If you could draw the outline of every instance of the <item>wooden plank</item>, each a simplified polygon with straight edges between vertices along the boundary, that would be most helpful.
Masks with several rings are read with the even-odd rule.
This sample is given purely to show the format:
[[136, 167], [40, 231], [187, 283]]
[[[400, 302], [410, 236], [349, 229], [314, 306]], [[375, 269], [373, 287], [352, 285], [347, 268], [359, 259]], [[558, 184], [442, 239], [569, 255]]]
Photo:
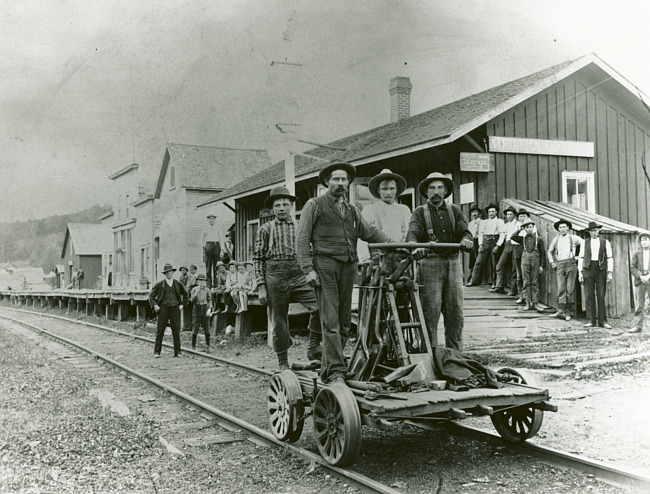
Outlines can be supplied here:
[[[532, 198], [539, 198], [539, 172], [538, 156], [534, 155], [527, 155], [526, 160], [528, 175], [528, 195], [525, 197]], [[525, 106], [525, 121], [526, 137], [534, 138], [537, 134], [537, 121], [536, 117], [537, 113], [536, 101], [533, 101]]]
[[607, 189], [609, 197], [609, 208], [607, 213], [600, 212], [600, 213], [620, 221], [621, 220], [620, 203], [620, 198], [621, 192], [619, 180], [618, 163], [618, 122], [619, 114], [608, 104], [606, 110], [607, 128], [606, 132], [607, 140], [607, 175], [601, 178], [608, 180]]
[[626, 120], [626, 130], [625, 135], [626, 139], [625, 146], [626, 150], [625, 163], [627, 170], [627, 187], [626, 191], [628, 208], [628, 222], [632, 224], [639, 224], [639, 209], [637, 199], [637, 180], [641, 180], [645, 179], [642, 173], [637, 172], [635, 157], [635, 136], [636, 128], [630, 120]]
[[646, 135], [641, 129], [637, 128], [635, 134], [635, 140], [636, 156], [635, 165], [638, 171], [637, 178], [637, 205], [645, 204], [646, 208], [638, 207], [638, 225], [647, 229], [650, 228], [650, 218], [648, 213], [650, 196], [647, 182], [643, 168], [644, 162], [647, 170], [650, 174], [650, 158], [646, 150], [649, 144]]
[[602, 214], [606, 216], [610, 216], [609, 199], [609, 191], [608, 182], [609, 172], [607, 164], [608, 153], [607, 146], [607, 106], [599, 97], [596, 101], [596, 155], [597, 165], [596, 176], [597, 210]]
[[566, 130], [565, 139], [568, 141], [577, 140], [576, 104], [575, 96], [576, 94], [576, 83], [575, 78], [572, 77], [567, 79], [564, 85], [565, 86], [566, 110], [566, 121], [565, 119]]
[[[538, 173], [538, 190], [537, 199], [542, 200], [550, 200], [550, 184], [549, 155], [541, 155], [537, 157]], [[537, 104], [537, 136], [542, 139], [548, 138], [548, 126], [547, 103], [545, 95], [541, 95], [538, 99]]]
[[[561, 200], [561, 182], [560, 159], [556, 156], [549, 156], [549, 184], [550, 200], [557, 202]], [[552, 89], [547, 94], [548, 135], [549, 139], [558, 139], [558, 127], [556, 90]]]
[[617, 219], [624, 222], [629, 223], [629, 214], [628, 209], [629, 203], [629, 199], [627, 191], [627, 185], [626, 146], [627, 141], [626, 136], [626, 123], [627, 121], [623, 115], [619, 113], [617, 121], [617, 133], [616, 137], [618, 154], [616, 163], [618, 167], [618, 180], [617, 184], [619, 192], [617, 199], [619, 211], [619, 215]]

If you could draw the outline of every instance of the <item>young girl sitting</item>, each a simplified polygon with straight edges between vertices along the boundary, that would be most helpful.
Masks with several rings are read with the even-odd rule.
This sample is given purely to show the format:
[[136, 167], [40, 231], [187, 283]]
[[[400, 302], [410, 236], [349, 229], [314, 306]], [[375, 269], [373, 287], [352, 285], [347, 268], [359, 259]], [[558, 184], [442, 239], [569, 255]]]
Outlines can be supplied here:
[[237, 292], [237, 267], [235, 262], [231, 261], [228, 266], [229, 271], [226, 277], [226, 281], [224, 295], [224, 299], [226, 306], [225, 312], [234, 312], [238, 309], [239, 299]]

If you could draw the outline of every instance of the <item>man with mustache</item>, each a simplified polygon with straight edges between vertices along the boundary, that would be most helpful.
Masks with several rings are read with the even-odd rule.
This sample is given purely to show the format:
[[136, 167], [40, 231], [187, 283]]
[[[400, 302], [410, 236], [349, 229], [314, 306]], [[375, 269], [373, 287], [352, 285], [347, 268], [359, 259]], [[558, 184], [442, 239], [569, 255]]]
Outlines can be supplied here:
[[[459, 351], [463, 349], [462, 334], [464, 325], [463, 304], [463, 278], [460, 257], [457, 251], [431, 251], [427, 249], [418, 249], [412, 254], [419, 262], [419, 282], [422, 287], [420, 294], [425, 321], [432, 346], [438, 346], [437, 329], [440, 314], [443, 313], [445, 330], [445, 346]], [[445, 203], [444, 199], [453, 193], [453, 181], [440, 173], [434, 172], [427, 176], [418, 186], [419, 194], [428, 199], [426, 204], [417, 208], [412, 214], [406, 239], [407, 242], [419, 242], [460, 243], [463, 250], [470, 251], [473, 247], [473, 240], [466, 219], [458, 206]]]
[[[322, 196], [310, 199], [303, 208], [297, 233], [297, 252], [299, 264], [308, 282], [315, 290], [320, 312], [323, 343], [323, 354], [321, 360], [321, 378], [324, 382], [345, 383], [346, 367], [343, 353], [351, 323], [351, 312], [352, 292], [357, 270], [357, 238], [370, 242], [383, 243], [391, 242], [390, 237], [374, 227], [368, 225], [357, 208], [346, 201], [349, 184], [356, 178], [356, 170], [352, 164], [342, 161], [337, 161], [325, 167], [319, 174], [320, 181], [327, 189], [327, 193]], [[310, 253], [310, 243], [313, 249]]]
[[489, 218], [482, 221], [479, 230], [479, 242], [478, 255], [473, 270], [471, 279], [468, 286], [478, 286], [481, 282], [482, 273], [484, 264], [488, 262], [489, 282], [496, 283], [496, 255], [504, 242], [506, 233], [505, 224], [502, 219], [498, 218], [498, 207], [492, 203], [485, 208]]

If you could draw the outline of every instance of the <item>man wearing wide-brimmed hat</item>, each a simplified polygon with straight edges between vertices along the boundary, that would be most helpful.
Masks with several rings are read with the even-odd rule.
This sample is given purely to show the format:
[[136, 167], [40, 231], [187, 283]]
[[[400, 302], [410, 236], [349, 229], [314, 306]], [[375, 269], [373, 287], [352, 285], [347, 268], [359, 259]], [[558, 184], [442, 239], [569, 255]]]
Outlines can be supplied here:
[[187, 304], [188, 294], [183, 284], [179, 281], [173, 278], [173, 274], [176, 270], [167, 262], [162, 271], [165, 276], [165, 278], [154, 285], [149, 295], [149, 303], [152, 308], [158, 315], [154, 351], [154, 358], [160, 357], [165, 328], [169, 322], [172, 331], [174, 350], [174, 357], [181, 356], [180, 333], [180, 319], [183, 306]]
[[355, 179], [356, 171], [352, 164], [337, 160], [320, 171], [319, 180], [327, 189], [326, 194], [309, 200], [303, 208], [297, 235], [298, 261], [308, 283], [315, 288], [319, 306], [323, 338], [323, 355], [321, 361], [321, 378], [327, 381], [344, 383], [347, 368], [344, 359], [343, 350], [347, 341], [351, 322], [352, 291], [357, 272], [358, 257], [357, 242], [359, 238], [368, 242], [387, 243], [392, 239], [376, 228], [367, 224], [356, 207], [347, 202], [346, 197], [350, 183]]
[[521, 227], [522, 224], [530, 219], [530, 214], [526, 209], [522, 208], [517, 211], [517, 220], [519, 224], [519, 230], [512, 235], [511, 240], [516, 243], [516, 244], [513, 250], [513, 262], [516, 272], [515, 294], [511, 289], [511, 295], [518, 295], [517, 304], [526, 304], [523, 292], [523, 276], [521, 264], [524, 246], [523, 245], [523, 240], [517, 242], [517, 237], [524, 237], [526, 234], [525, 230]]
[[490, 204], [484, 209], [488, 215], [487, 219], [482, 221], [479, 229], [478, 252], [477, 259], [472, 272], [472, 277], [468, 286], [476, 286], [481, 284], [482, 273], [484, 264], [488, 265], [489, 278], [487, 281], [495, 286], [496, 280], [496, 256], [505, 240], [505, 224], [503, 220], [498, 217], [499, 208], [494, 204]]
[[208, 223], [203, 229], [201, 233], [201, 242], [203, 249], [204, 260], [206, 267], [207, 287], [211, 289], [213, 280], [216, 272], [216, 263], [221, 259], [221, 247], [224, 242], [224, 236], [222, 230], [216, 223], [216, 215], [212, 213], [207, 215]]
[[[457, 251], [438, 251], [434, 252], [424, 249], [418, 249], [413, 254], [416, 259], [420, 259], [419, 266], [419, 282], [422, 286], [420, 294], [425, 321], [432, 346], [438, 346], [437, 329], [440, 314], [443, 313], [445, 332], [445, 346], [459, 351], [463, 349], [462, 333], [464, 326], [463, 301], [463, 278], [460, 257]], [[419, 193], [428, 200], [425, 205], [417, 207], [411, 216], [406, 242], [421, 242], [460, 243], [463, 250], [470, 251], [473, 247], [473, 240], [467, 224], [467, 220], [458, 206], [446, 203], [444, 199], [450, 196], [453, 191], [453, 181], [438, 172], [432, 172], [418, 186]]]
[[578, 274], [580, 283], [584, 284], [588, 322], [583, 326], [592, 327], [599, 325], [607, 329], [611, 329], [611, 325], [607, 324], [606, 297], [607, 284], [613, 280], [613, 259], [611, 246], [609, 241], [599, 236], [602, 226], [591, 220], [586, 229], [591, 237], [584, 240], [583, 246], [578, 257]]
[[289, 329], [288, 310], [290, 302], [301, 303], [310, 311], [309, 329], [310, 333], [307, 355], [309, 360], [319, 360], [322, 354], [321, 343], [321, 328], [317, 301], [313, 288], [308, 285], [298, 263], [296, 245], [296, 223], [291, 216], [291, 209], [296, 199], [285, 186], [278, 186], [273, 188], [265, 201], [265, 207], [273, 211], [274, 219], [261, 226], [256, 233], [253, 258], [256, 281], [260, 302], [268, 305], [273, 337], [273, 348], [277, 355], [280, 371], [289, 369], [288, 350], [292, 343]]
[[510, 206], [504, 210], [506, 219], [505, 224], [505, 234], [504, 247], [496, 267], [496, 282], [494, 287], [489, 291], [499, 293], [505, 293], [505, 281], [506, 271], [509, 266], [512, 273], [511, 295], [515, 293], [516, 273], [512, 262], [515, 243], [512, 240], [512, 236], [519, 231], [520, 225], [516, 218], [517, 212], [514, 208]]
[[[370, 193], [380, 200], [364, 207], [361, 215], [369, 224], [378, 228], [396, 242], [404, 242], [407, 234], [411, 213], [410, 209], [405, 205], [396, 201], [406, 188], [406, 179], [400, 175], [393, 172], [389, 169], [385, 169], [380, 173], [371, 179], [368, 186]], [[384, 267], [386, 272], [392, 272], [397, 266], [400, 255], [396, 253], [387, 253], [384, 257]], [[380, 254], [371, 250], [371, 259], [377, 259]]]
[[582, 244], [582, 240], [579, 236], [568, 233], [572, 228], [572, 223], [565, 219], [561, 219], [555, 223], [554, 227], [560, 234], [552, 239], [548, 252], [548, 259], [552, 269], [556, 269], [556, 273], [558, 297], [558, 310], [552, 317], [563, 318], [569, 322], [574, 309], [575, 297], [574, 292], [577, 273], [577, 265], [576, 252]]
[[635, 325], [627, 332], [632, 333], [638, 333], [643, 330], [644, 316], [644, 310], [646, 298], [646, 294], [650, 294], [650, 233], [646, 232], [642, 232], [638, 234], [638, 239], [641, 249], [633, 254], [630, 266], [630, 271], [634, 279], [635, 297]]
[[523, 247], [521, 264], [521, 268], [523, 281], [523, 296], [525, 300], [525, 306], [522, 310], [530, 310], [534, 309], [543, 314], [544, 309], [539, 302], [539, 276], [544, 272], [546, 261], [546, 252], [544, 246], [543, 240], [537, 233], [535, 224], [533, 220], [529, 219], [523, 222], [521, 226], [525, 234], [523, 237], [519, 235], [513, 235], [513, 240], [517, 243], [521, 243]]

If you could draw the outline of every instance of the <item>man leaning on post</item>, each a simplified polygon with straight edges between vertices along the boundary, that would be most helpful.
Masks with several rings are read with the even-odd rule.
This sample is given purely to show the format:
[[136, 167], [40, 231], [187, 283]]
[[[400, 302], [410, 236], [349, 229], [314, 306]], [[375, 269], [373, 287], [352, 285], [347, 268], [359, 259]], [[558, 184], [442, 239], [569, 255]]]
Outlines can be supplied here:
[[172, 330], [174, 350], [174, 357], [181, 356], [180, 335], [180, 315], [183, 309], [183, 306], [187, 304], [188, 294], [183, 284], [179, 281], [173, 278], [173, 273], [177, 270], [168, 263], [163, 268], [164, 279], [155, 284], [150, 293], [149, 298], [149, 304], [157, 314], [157, 325], [154, 350], [154, 358], [160, 357], [162, 342], [168, 321]]
[[[445, 347], [463, 351], [462, 333], [464, 326], [463, 301], [463, 278], [461, 262], [457, 251], [433, 251], [426, 249], [417, 249], [412, 255], [420, 261], [419, 282], [422, 286], [420, 294], [425, 321], [432, 346], [437, 346], [437, 326], [441, 312], [443, 313], [445, 330]], [[458, 206], [447, 203], [443, 200], [453, 193], [453, 181], [440, 173], [435, 172], [428, 175], [418, 186], [419, 193], [427, 199], [427, 203], [417, 208], [412, 214], [406, 239], [407, 242], [417, 242], [460, 243], [463, 250], [470, 251], [473, 247], [473, 239], [468, 227], [467, 220]]]
[[[319, 180], [328, 189], [325, 195], [308, 200], [302, 211], [297, 236], [298, 261], [308, 283], [315, 289], [320, 312], [323, 342], [323, 353], [321, 361], [321, 378], [324, 382], [345, 383], [346, 367], [343, 352], [348, 336], [351, 323], [351, 312], [352, 292], [358, 265], [357, 242], [358, 238], [373, 243], [388, 243], [392, 240], [381, 231], [367, 224], [356, 207], [347, 202], [346, 195], [349, 186], [356, 176], [356, 170], [352, 164], [340, 160], [325, 167], [319, 174]], [[310, 242], [313, 248], [313, 255], [310, 251]]]

